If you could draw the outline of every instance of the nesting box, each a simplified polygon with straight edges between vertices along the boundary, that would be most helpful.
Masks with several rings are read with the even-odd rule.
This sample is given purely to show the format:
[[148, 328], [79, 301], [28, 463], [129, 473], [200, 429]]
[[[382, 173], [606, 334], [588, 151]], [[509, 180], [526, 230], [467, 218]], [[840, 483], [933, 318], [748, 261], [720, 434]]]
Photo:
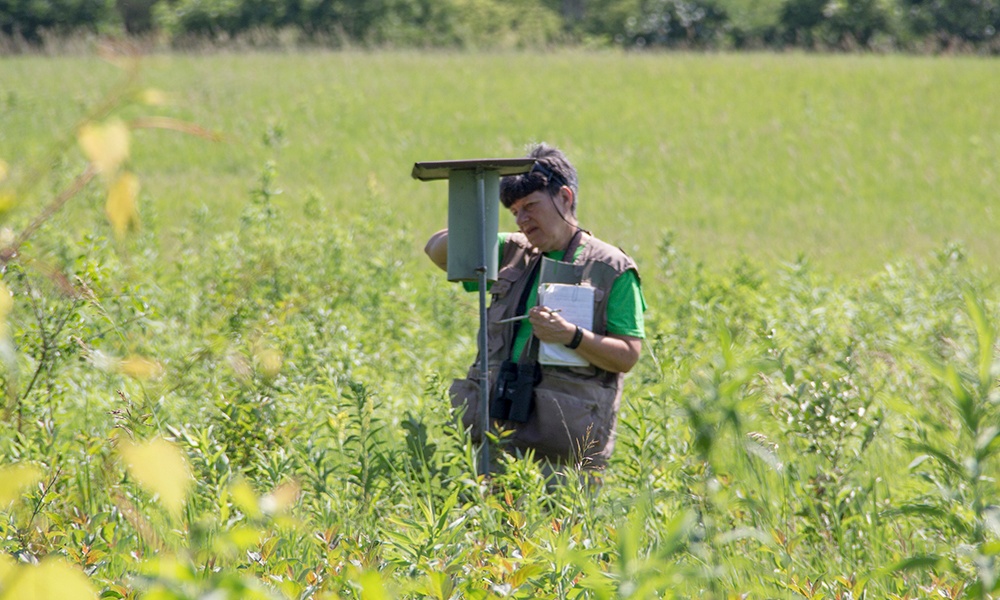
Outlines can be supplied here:
[[480, 281], [483, 270], [488, 282], [496, 281], [498, 260], [499, 198], [499, 177], [529, 172], [536, 159], [528, 158], [505, 159], [501, 158], [444, 161], [416, 163], [411, 176], [422, 181], [449, 179], [448, 208], [448, 247], [447, 278], [451, 281]]

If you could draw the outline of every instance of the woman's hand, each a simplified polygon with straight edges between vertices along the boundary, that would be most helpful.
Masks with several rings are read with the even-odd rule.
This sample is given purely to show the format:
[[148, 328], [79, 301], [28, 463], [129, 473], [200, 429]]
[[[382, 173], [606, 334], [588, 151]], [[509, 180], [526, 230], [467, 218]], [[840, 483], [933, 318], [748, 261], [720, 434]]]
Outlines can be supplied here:
[[571, 342], [575, 332], [576, 326], [567, 321], [558, 313], [544, 306], [535, 306], [528, 311], [529, 320], [532, 325], [534, 335], [541, 341], [550, 343], [567, 344]]
[[[583, 335], [580, 344], [575, 351], [593, 365], [610, 372], [627, 372], [637, 363], [641, 350], [642, 340], [634, 337], [611, 334], [599, 335], [591, 331], [581, 328]], [[566, 320], [558, 313], [545, 306], [535, 306], [528, 311], [529, 320], [532, 325], [534, 335], [542, 342], [565, 344], [571, 343], [576, 332], [576, 326]]]

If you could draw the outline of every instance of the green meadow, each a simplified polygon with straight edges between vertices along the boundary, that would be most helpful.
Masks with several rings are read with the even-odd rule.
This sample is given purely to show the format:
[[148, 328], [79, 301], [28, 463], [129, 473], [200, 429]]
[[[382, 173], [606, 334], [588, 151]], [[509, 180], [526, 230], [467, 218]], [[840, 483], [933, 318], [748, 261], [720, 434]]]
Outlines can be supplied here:
[[[223, 223], [265, 161], [276, 160], [286, 206], [300, 205], [312, 195], [336, 214], [354, 213], [373, 191], [421, 237], [443, 224], [445, 185], [420, 184], [409, 178], [414, 161], [521, 155], [528, 143], [543, 140], [564, 147], [581, 172], [580, 218], [597, 233], [647, 261], [667, 231], [690, 254], [713, 264], [745, 256], [767, 268], [802, 255], [831, 273], [866, 274], [900, 257], [921, 257], [951, 242], [961, 242], [982, 262], [1000, 253], [994, 204], [1000, 175], [1000, 133], [997, 103], [1000, 83], [995, 59], [882, 56], [634, 54], [507, 54], [313, 53], [149, 57], [143, 66], [142, 81], [170, 95], [168, 112], [225, 135], [219, 144], [159, 132], [143, 134], [133, 159], [144, 176], [143, 204], [168, 226], [183, 228], [190, 211], [204, 205]], [[95, 58], [4, 58], [0, 156], [13, 163], [72, 127], [87, 104], [103, 93], [117, 70]]]
[[[997, 61], [978, 58], [799, 54], [425, 53], [419, 52], [152, 54], [129, 82], [120, 67], [92, 56], [0, 58], [1, 282], [14, 302], [0, 302], [0, 598], [439, 598], [813, 598], [993, 598], [1000, 589], [1000, 388], [996, 189], [1000, 180], [1000, 72]], [[475, 450], [450, 413], [446, 388], [476, 356], [477, 298], [448, 283], [421, 253], [426, 237], [446, 224], [447, 184], [412, 179], [415, 161], [520, 156], [536, 140], [561, 146], [580, 170], [580, 223], [637, 258], [649, 307], [642, 358], [627, 378], [615, 454], [598, 487], [572, 477], [549, 485], [534, 462], [504, 457], [505, 471], [477, 479]], [[122, 167], [138, 177], [138, 228], [121, 225], [132, 209], [106, 176], [64, 193], [121, 144], [82, 152], [77, 137], [118, 120], [131, 125]]]

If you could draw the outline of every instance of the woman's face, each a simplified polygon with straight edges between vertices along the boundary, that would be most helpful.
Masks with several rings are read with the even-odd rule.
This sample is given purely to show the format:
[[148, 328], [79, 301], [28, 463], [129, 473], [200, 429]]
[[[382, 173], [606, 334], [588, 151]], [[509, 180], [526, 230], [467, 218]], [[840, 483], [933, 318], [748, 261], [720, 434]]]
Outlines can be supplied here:
[[510, 208], [520, 231], [527, 237], [529, 242], [543, 252], [548, 252], [564, 249], [575, 231], [575, 227], [566, 221], [572, 220], [569, 205], [571, 198], [566, 192], [569, 188], [564, 188], [555, 196], [550, 196], [545, 190], [538, 190], [514, 202]]

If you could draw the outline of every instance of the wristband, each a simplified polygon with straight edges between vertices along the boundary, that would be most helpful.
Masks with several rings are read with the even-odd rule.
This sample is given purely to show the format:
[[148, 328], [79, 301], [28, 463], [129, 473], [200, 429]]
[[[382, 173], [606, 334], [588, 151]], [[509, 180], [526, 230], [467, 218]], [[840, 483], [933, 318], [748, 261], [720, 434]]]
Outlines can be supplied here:
[[564, 345], [571, 349], [575, 349], [579, 347], [583, 339], [583, 330], [580, 326], [576, 326], [575, 332], [573, 337], [571, 341]]

